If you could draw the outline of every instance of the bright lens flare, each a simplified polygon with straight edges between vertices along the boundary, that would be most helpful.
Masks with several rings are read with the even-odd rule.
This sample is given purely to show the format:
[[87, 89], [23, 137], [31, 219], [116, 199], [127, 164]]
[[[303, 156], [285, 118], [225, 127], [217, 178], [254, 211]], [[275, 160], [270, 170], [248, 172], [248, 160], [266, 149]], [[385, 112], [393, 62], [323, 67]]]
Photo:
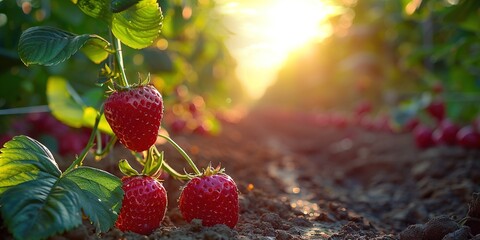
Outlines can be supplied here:
[[276, 4], [270, 7], [265, 9], [265, 21], [263, 26], [265, 39], [272, 43], [271, 47], [284, 52], [289, 52], [305, 44], [310, 41], [319, 40], [325, 37], [329, 30], [322, 23], [328, 15], [329, 13], [323, 2], [316, 0], [308, 1], [302, 0], [304, 1], [276, 1]]
[[330, 26], [325, 22], [328, 17], [335, 13], [334, 7], [321, 0], [299, 0], [295, 1], [287, 0], [245, 0], [234, 2], [225, 0], [220, 2], [224, 3], [222, 11], [233, 20], [227, 25], [234, 34], [227, 44], [238, 61], [237, 74], [252, 98], [259, 98], [275, 78], [276, 73], [292, 51], [299, 48], [312, 41], [319, 41], [331, 34]]

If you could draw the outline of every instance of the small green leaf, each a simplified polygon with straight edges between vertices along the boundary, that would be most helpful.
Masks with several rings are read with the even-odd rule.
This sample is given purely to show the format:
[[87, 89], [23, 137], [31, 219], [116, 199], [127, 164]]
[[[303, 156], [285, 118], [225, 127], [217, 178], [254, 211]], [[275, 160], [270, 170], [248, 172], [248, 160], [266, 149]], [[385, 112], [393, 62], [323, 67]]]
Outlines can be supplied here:
[[113, 34], [123, 43], [128, 46], [135, 49], [141, 49], [150, 46], [157, 38], [162, 27], [163, 15], [156, 0], [141, 0], [140, 2], [122, 12], [113, 14], [111, 25]]
[[61, 173], [50, 151], [39, 142], [27, 136], [17, 136], [5, 144], [1, 150], [0, 159], [0, 194], [7, 190], [8, 188], [34, 179], [46, 177], [59, 177]]
[[120, 179], [111, 174], [101, 170], [88, 167], [78, 167], [64, 176], [64, 178], [69, 180], [79, 188], [79, 191], [74, 191], [78, 194], [80, 205], [84, 212], [94, 224], [98, 231], [104, 232], [113, 226], [118, 216], [120, 209], [123, 196], [122, 183]]
[[108, 57], [109, 53], [106, 49], [109, 47], [109, 43], [105, 40], [101, 39], [94, 38], [96, 39], [91, 39], [91, 41], [87, 44], [83, 46], [82, 51], [91, 61], [97, 64], [99, 64], [103, 61]]
[[58, 64], [68, 59], [86, 44], [94, 45], [87, 51], [96, 61], [103, 55], [98, 53], [102, 47], [104, 50], [109, 43], [105, 40], [97, 35], [89, 34], [78, 35], [55, 28], [43, 26], [28, 28], [22, 34], [20, 38], [18, 47], [19, 51], [19, 56], [25, 65], [36, 64], [49, 66]]

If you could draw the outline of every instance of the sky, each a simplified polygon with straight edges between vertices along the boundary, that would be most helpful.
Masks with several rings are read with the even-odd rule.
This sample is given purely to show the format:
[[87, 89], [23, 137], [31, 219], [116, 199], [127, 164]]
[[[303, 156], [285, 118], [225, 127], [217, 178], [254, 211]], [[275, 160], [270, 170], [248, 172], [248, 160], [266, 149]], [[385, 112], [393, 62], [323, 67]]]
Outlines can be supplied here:
[[327, 0], [241, 0], [236, 1], [218, 0], [220, 10], [226, 17], [227, 28], [233, 33], [227, 41], [227, 45], [238, 62], [237, 74], [250, 96], [254, 99], [261, 97], [265, 90], [274, 80], [277, 72], [291, 52], [300, 48], [310, 41], [320, 41], [330, 34], [331, 30], [325, 20], [329, 14], [335, 13], [335, 8], [327, 3]]

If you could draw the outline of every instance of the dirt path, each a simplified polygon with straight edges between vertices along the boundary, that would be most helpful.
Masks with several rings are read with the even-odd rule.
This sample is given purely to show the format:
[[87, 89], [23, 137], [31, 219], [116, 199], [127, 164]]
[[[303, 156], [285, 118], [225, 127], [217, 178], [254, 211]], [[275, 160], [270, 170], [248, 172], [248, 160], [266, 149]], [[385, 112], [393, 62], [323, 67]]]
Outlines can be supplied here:
[[[224, 226], [204, 228], [197, 222], [186, 224], [182, 219], [176, 203], [183, 183], [169, 179], [164, 182], [169, 196], [169, 210], [161, 228], [151, 235], [150, 239], [347, 239], [398, 239], [400, 232], [412, 224], [425, 224], [430, 218], [445, 215], [457, 221], [466, 216], [472, 193], [480, 191], [480, 157], [478, 153], [455, 148], [440, 147], [424, 151], [417, 151], [409, 134], [397, 134], [367, 131], [353, 126], [342, 128], [319, 126], [306, 116], [293, 113], [274, 111], [254, 111], [238, 122], [224, 124], [222, 133], [218, 136], [178, 135], [171, 136], [202, 166], [221, 164], [236, 181], [240, 191], [240, 220], [234, 230]], [[94, 234], [92, 228], [87, 223], [81, 228], [54, 239], [147, 239], [143, 236], [114, 230], [99, 236]], [[186, 167], [175, 150], [167, 146], [161, 146], [169, 163], [178, 169]], [[118, 174], [114, 160], [104, 160], [97, 165]], [[118, 148], [117, 155], [123, 156], [122, 150]]]

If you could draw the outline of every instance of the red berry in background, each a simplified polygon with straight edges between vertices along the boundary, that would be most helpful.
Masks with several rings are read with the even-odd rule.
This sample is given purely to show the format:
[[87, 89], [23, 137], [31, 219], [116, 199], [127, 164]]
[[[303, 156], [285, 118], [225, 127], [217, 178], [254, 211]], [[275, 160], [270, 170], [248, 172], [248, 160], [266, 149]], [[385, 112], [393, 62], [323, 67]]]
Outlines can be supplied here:
[[175, 133], [179, 133], [183, 131], [187, 125], [185, 120], [181, 119], [175, 119], [171, 124], [170, 129]]
[[428, 105], [426, 109], [429, 114], [438, 121], [442, 121], [445, 117], [445, 103], [442, 101], [438, 100], [434, 100]]
[[414, 129], [413, 133], [414, 135], [414, 139], [417, 147], [421, 149], [425, 149], [434, 146], [433, 136], [432, 138], [433, 131], [431, 128], [421, 125], [419, 125]]
[[480, 133], [470, 126], [465, 126], [458, 131], [457, 136], [457, 140], [459, 145], [465, 148], [470, 149], [475, 149], [480, 148]]
[[411, 118], [405, 123], [404, 128], [405, 130], [410, 132], [414, 130], [420, 123], [419, 119], [417, 118]]
[[370, 102], [363, 102], [356, 106], [354, 111], [356, 116], [362, 116], [367, 114], [371, 112], [372, 110], [372, 106]]
[[457, 134], [460, 129], [460, 127], [448, 120], [443, 120], [439, 125], [439, 126], [433, 133], [433, 137], [435, 142], [437, 143], [441, 143], [449, 145], [455, 145], [457, 141]]
[[183, 189], [179, 201], [179, 207], [184, 219], [188, 222], [190, 222], [194, 219], [201, 219], [203, 226], [213, 226], [217, 224], [224, 224], [231, 228], [232, 228], [237, 224], [239, 216], [238, 189], [232, 178], [225, 174], [214, 174], [216, 175], [197, 177], [191, 179]]
[[198, 111], [198, 109], [194, 102], [190, 102], [188, 105], [189, 112], [193, 115], [196, 115]]
[[330, 121], [333, 126], [341, 129], [346, 128], [348, 126], [348, 122], [347, 118], [343, 115], [339, 114], [332, 114], [330, 117]]
[[200, 135], [207, 135], [209, 134], [209, 130], [207, 126], [203, 123], [200, 123], [198, 126], [197, 125], [193, 131], [193, 133]]
[[116, 91], [108, 97], [104, 104], [105, 116], [113, 131], [123, 145], [125, 145], [128, 149], [139, 152], [149, 149], [156, 141], [158, 132], [160, 128], [163, 115], [163, 100], [161, 95], [154, 86], [149, 85], [145, 86], [141, 86], [121, 91]]
[[148, 235], [160, 226], [161, 222], [164, 218], [167, 206], [167, 196], [166, 191], [162, 184], [154, 178], [147, 176], [127, 176], [122, 178], [122, 188], [125, 192], [120, 212], [117, 220], [115, 226], [122, 231], [131, 231], [139, 234]]
[[69, 130], [69, 131], [64, 134], [60, 137], [58, 138], [59, 148], [59, 152], [61, 155], [78, 154], [84, 149], [88, 142], [89, 138], [89, 136], [84, 134], [80, 131]]

